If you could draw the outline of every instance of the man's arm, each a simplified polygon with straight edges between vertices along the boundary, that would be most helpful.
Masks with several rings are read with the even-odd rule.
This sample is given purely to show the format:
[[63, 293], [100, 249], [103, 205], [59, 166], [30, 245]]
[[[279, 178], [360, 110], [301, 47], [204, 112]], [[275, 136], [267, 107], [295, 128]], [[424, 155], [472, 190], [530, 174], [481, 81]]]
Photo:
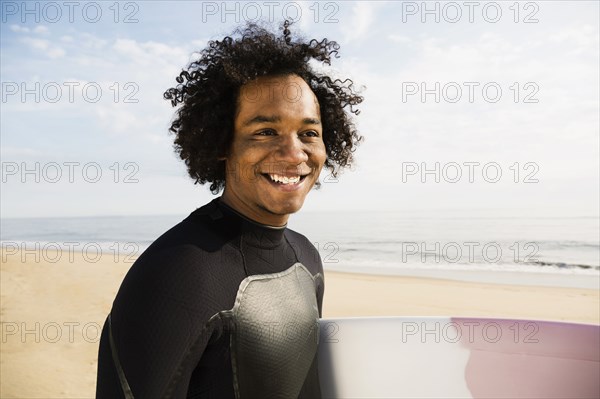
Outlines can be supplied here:
[[110, 321], [105, 323], [100, 343], [98, 365], [97, 398], [126, 397], [127, 385], [135, 398], [164, 397], [167, 393], [171, 397], [182, 398], [186, 396], [191, 375], [210, 337], [205, 329], [207, 321], [214, 312], [206, 298], [207, 287], [202, 287], [204, 278], [197, 275], [202, 265], [199, 252], [192, 247], [173, 249], [149, 256], [143, 256], [134, 264], [124, 280], [111, 310]]

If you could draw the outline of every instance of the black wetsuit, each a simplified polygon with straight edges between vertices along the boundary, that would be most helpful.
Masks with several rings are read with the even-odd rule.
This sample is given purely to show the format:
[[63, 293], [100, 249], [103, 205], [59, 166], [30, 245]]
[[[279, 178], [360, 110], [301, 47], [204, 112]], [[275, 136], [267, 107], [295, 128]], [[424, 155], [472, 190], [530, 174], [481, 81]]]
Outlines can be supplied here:
[[187, 218], [157, 239], [135, 262], [123, 281], [102, 331], [98, 361], [97, 398], [157, 398], [162, 397], [185, 398], [320, 398], [317, 358], [318, 319], [321, 315], [324, 286], [321, 259], [316, 249], [304, 236], [284, 227], [274, 228], [258, 224], [244, 217], [217, 199], [189, 214]]

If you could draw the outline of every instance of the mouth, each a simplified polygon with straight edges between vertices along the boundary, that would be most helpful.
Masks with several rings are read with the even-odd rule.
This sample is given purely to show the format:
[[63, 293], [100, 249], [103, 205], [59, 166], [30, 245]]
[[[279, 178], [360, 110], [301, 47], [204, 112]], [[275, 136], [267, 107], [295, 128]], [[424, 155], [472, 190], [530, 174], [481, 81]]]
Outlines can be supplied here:
[[295, 174], [290, 175], [286, 175], [270, 173], [261, 173], [261, 175], [273, 186], [283, 191], [295, 191], [301, 187], [308, 174], [301, 175]]

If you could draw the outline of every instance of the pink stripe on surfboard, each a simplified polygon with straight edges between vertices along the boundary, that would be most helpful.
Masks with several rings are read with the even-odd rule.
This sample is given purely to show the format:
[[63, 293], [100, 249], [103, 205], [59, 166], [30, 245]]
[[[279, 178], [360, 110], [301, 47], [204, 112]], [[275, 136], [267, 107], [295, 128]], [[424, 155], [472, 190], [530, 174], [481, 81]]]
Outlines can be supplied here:
[[465, 372], [466, 383], [474, 398], [600, 398], [600, 326], [557, 322], [498, 319], [464, 318], [451, 318], [452, 322], [460, 327], [460, 344], [471, 351]]

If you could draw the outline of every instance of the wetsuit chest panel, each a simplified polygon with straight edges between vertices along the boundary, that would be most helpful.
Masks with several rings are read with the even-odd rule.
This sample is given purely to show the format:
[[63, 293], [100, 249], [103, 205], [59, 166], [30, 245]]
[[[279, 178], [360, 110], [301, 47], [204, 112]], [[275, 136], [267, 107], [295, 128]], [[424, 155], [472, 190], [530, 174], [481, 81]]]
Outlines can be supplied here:
[[234, 307], [228, 314], [232, 323], [231, 348], [231, 357], [234, 376], [234, 386], [237, 398], [297, 398], [317, 350], [318, 328], [318, 309], [315, 292], [315, 279], [302, 263], [296, 263], [285, 271], [278, 273], [250, 276], [243, 280], [239, 288]]

